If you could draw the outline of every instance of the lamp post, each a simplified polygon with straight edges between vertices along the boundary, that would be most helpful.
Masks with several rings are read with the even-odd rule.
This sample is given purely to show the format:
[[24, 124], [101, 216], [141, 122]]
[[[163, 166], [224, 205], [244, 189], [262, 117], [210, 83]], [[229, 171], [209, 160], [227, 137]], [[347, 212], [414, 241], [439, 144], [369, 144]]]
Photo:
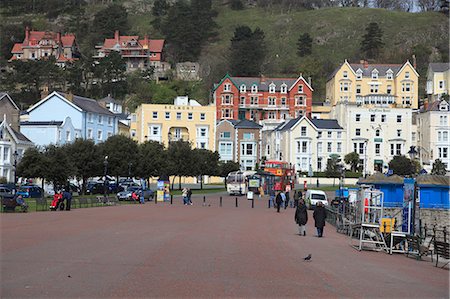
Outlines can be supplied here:
[[108, 156], [105, 156], [104, 159], [104, 163], [103, 161], [104, 165], [104, 196], [106, 199], [107, 193], [107, 188], [106, 190], [107, 186], [106, 183], [107, 179], [107, 175], [108, 161]]
[[368, 177], [367, 176], [367, 152], [368, 140], [365, 140], [364, 143], [365, 144], [364, 151], [365, 158], [364, 159], [364, 178]]
[[17, 159], [19, 155], [16, 149], [13, 154], [14, 162], [13, 167], [14, 165], [14, 186], [17, 182]]
[[130, 180], [131, 176], [131, 172], [132, 162], [129, 162], [128, 165], [128, 177]]

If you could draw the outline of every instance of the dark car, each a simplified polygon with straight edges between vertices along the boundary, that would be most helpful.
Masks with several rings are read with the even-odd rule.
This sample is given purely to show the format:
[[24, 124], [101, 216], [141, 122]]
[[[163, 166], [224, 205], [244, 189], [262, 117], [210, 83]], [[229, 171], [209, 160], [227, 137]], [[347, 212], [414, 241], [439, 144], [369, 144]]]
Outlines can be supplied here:
[[1, 186], [0, 187], [0, 197], [11, 197], [13, 194], [11, 189]]
[[18, 195], [22, 195], [23, 198], [39, 198], [43, 196], [43, 191], [40, 187], [32, 185], [23, 185], [25, 186], [21, 186], [19, 190], [17, 192]]
[[[86, 190], [86, 194], [103, 194], [105, 193], [105, 187], [103, 183], [91, 183], [87, 185]], [[109, 190], [106, 190], [108, 192], [109, 194]]]

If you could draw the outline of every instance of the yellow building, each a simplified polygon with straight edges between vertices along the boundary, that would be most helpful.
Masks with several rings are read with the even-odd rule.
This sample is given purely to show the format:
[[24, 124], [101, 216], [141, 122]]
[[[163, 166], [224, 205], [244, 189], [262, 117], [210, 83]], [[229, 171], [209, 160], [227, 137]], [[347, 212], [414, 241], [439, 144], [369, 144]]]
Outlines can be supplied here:
[[130, 128], [131, 138], [140, 143], [150, 140], [161, 142], [167, 146], [169, 141], [183, 140], [191, 142], [194, 148], [202, 148], [215, 151], [215, 106], [202, 106], [194, 100], [190, 100], [186, 97], [178, 97], [174, 100], [174, 104], [141, 104], [131, 116], [131, 121]]
[[335, 70], [328, 80], [326, 86], [326, 95], [327, 99], [333, 107], [340, 102], [367, 106], [371, 105], [402, 108], [418, 109], [418, 79], [419, 75], [409, 61], [403, 64], [370, 64], [366, 61], [362, 61], [358, 64], [349, 64], [346, 59], [343, 64]]
[[442, 98], [442, 95], [446, 94], [446, 95], [450, 94], [450, 67], [448, 62], [446, 63], [430, 63], [428, 68], [427, 75], [427, 83], [426, 90], [429, 100], [433, 102]]

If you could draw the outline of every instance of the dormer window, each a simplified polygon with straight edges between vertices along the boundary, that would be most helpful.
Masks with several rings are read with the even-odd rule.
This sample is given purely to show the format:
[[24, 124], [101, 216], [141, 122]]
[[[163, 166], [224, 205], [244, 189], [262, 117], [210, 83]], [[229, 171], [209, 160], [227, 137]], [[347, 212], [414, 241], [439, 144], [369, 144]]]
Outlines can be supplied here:
[[389, 69], [386, 74], [386, 79], [391, 80], [393, 79], [393, 73], [391, 69]]
[[405, 79], [410, 79], [410, 72], [408, 71], [406, 72], [405, 73]]
[[298, 93], [303, 93], [303, 85], [299, 85], [298, 88]]
[[348, 78], [348, 72], [347, 71], [343, 71], [343, 78], [346, 78], [344, 79]]
[[439, 110], [442, 111], [447, 111], [448, 109], [448, 104], [445, 102], [441, 102], [441, 104], [439, 106]]
[[227, 83], [225, 84], [224, 85], [224, 92], [230, 92], [231, 90], [231, 84]]
[[358, 69], [356, 72], [356, 79], [358, 80], [362, 80], [362, 73], [361, 69]]
[[253, 93], [257, 93], [258, 92], [258, 88], [256, 84], [253, 84], [251, 88], [251, 92]]
[[281, 85], [281, 93], [287, 93], [287, 86], [288, 85], [285, 84]]
[[240, 92], [246, 92], [246, 85], [242, 84], [240, 87]]
[[275, 83], [274, 85], [273, 83], [269, 85], [269, 93], [275, 93]]
[[372, 79], [378, 79], [378, 72], [376, 69], [372, 71], [371, 76]]

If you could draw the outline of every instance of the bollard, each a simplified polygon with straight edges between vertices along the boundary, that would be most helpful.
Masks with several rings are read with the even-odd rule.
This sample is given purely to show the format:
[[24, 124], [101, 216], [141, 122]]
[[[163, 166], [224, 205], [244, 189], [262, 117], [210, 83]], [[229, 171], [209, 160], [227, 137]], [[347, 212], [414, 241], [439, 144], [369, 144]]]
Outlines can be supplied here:
[[155, 204], [157, 204], [157, 196], [155, 199]]
[[203, 196], [203, 205], [206, 206], [206, 198], [207, 197]]
[[268, 208], [270, 209], [271, 208], [270, 203], [270, 199], [268, 199]]
[[173, 202], [173, 194], [171, 194], [170, 197], [170, 203], [172, 206]]
[[254, 199], [252, 197], [252, 208], [254, 208]]
[[443, 229], [444, 238], [444, 242], [447, 243], [447, 233], [446, 226], [444, 226]]
[[238, 207], [238, 199], [236, 196], [235, 201], [235, 207]]
[[222, 196], [220, 196], [220, 207], [222, 207]]

